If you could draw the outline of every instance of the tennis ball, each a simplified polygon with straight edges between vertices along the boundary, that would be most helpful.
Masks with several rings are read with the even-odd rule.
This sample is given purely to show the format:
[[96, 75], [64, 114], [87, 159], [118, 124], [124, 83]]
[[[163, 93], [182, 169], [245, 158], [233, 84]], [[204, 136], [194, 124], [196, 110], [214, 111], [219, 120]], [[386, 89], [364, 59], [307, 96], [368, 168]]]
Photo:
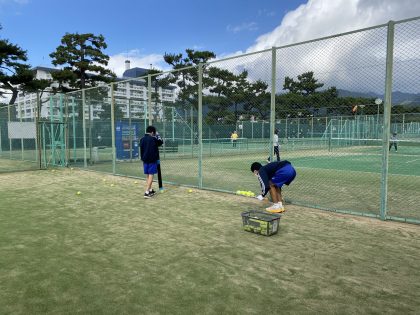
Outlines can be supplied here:
[[82, 194], [81, 191], [77, 191], [76, 194], [77, 195], [81, 195]]
[[113, 187], [116, 185], [112, 184], [109, 186]]
[[134, 181], [134, 184], [138, 184], [138, 181]]
[[106, 181], [105, 177], [104, 179], [102, 179], [103, 182], [107, 182]]
[[194, 191], [191, 189], [189, 189], [188, 192], [191, 193]]
[[71, 167], [70, 170], [73, 170], [75, 168]]

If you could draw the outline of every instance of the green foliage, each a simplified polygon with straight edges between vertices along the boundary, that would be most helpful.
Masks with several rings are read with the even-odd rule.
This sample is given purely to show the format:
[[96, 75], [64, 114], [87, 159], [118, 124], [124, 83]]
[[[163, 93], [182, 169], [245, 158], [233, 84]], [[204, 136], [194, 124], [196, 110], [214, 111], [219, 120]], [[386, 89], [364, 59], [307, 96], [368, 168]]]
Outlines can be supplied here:
[[59, 84], [60, 89], [65, 92], [76, 89], [82, 89], [88, 87], [96, 86], [98, 82], [109, 82], [113, 81], [115, 74], [110, 70], [105, 68], [108, 64], [109, 56], [103, 53], [103, 50], [108, 48], [103, 35], [95, 35], [91, 33], [80, 34], [76, 33], [74, 34], [67, 33], [61, 38], [61, 45], [57, 47], [55, 52], [51, 53], [50, 56], [54, 65], [64, 66], [62, 70], [53, 73], [53, 77]]
[[0, 39], [0, 96], [4, 97], [7, 94], [11, 96], [9, 104], [14, 104], [18, 94], [19, 88], [23, 88], [31, 82], [34, 77], [33, 73], [30, 69], [30, 65], [26, 64], [27, 58], [27, 52], [17, 45], [11, 43], [6, 39]]
[[290, 77], [286, 77], [283, 87], [284, 90], [289, 90], [290, 93], [307, 96], [315, 93], [317, 89], [325, 85], [322, 83], [318, 83], [318, 80], [314, 78], [314, 72], [310, 71], [297, 76], [297, 81]]
[[[198, 66], [201, 62], [203, 64], [216, 57], [214, 53], [210, 51], [197, 51], [190, 49], [186, 49], [186, 56], [184, 57], [182, 53], [178, 54], [165, 54], [164, 57], [165, 62], [172, 66], [174, 70], [179, 70], [171, 74], [171, 82], [176, 83], [180, 90], [178, 96], [179, 100], [186, 102], [186, 105], [192, 105], [197, 109], [198, 80]], [[203, 65], [203, 89], [210, 87], [214, 81], [208, 76], [207, 66]]]

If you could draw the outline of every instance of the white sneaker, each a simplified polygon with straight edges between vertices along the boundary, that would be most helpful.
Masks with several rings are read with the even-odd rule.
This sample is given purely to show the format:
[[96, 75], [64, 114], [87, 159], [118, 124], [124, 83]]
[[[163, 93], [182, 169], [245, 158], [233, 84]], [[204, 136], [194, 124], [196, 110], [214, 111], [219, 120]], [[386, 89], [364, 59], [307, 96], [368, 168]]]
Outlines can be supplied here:
[[271, 206], [267, 208], [266, 207], [266, 211], [270, 212], [271, 213], [281, 213], [285, 211], [284, 207], [280, 201], [279, 203], [275, 203]]

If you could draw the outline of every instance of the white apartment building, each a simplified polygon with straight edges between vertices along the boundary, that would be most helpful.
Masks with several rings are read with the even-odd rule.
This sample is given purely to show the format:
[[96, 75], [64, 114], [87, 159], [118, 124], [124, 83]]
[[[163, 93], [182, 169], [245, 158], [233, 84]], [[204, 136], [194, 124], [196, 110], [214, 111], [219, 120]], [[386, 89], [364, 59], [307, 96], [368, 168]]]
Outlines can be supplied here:
[[[147, 104], [148, 93], [146, 80], [137, 78], [143, 76], [147, 73], [147, 69], [139, 68], [130, 68], [130, 61], [125, 61], [125, 71], [122, 78], [117, 79], [116, 87], [114, 93], [116, 106], [120, 108], [125, 118], [129, 118], [129, 109], [131, 113], [131, 118], [143, 118], [148, 111]], [[28, 119], [34, 119], [37, 99], [36, 93], [27, 93], [19, 92], [16, 102], [16, 108], [17, 118]], [[152, 99], [152, 115], [162, 118], [163, 114], [162, 108], [163, 104], [174, 103], [176, 98], [176, 87], [171, 85], [166, 87], [158, 87], [157, 91], [160, 103], [156, 106], [155, 102]], [[50, 91], [47, 90], [42, 93], [41, 118], [50, 118]], [[92, 117], [92, 119], [100, 119], [100, 114], [103, 110], [103, 103], [93, 104], [86, 109], [86, 117]], [[35, 77], [38, 79], [52, 79], [51, 73], [58, 70], [52, 68], [42, 67], [37, 67], [33, 69], [36, 73]], [[59, 111], [57, 102], [53, 102], [54, 115]], [[152, 85], [153, 93], [157, 92]], [[69, 116], [73, 115], [70, 110]], [[109, 90], [109, 100], [111, 95]], [[88, 111], [90, 108], [90, 116]]]
[[[34, 119], [35, 115], [37, 99], [37, 93], [27, 93], [20, 91], [18, 94], [15, 104], [16, 106], [16, 112], [17, 118], [28, 119]], [[41, 79], [52, 80], [52, 77], [51, 73], [58, 70], [53, 68], [41, 67], [36, 67], [32, 69], [35, 71], [35, 79]], [[49, 117], [49, 103], [48, 101], [51, 90], [47, 90], [43, 92], [42, 97], [41, 117]]]
[[[123, 113], [125, 118], [129, 118], [129, 111], [131, 111], [131, 118], [144, 118], [144, 114], [148, 112], [147, 103], [148, 105], [147, 97], [148, 99], [147, 81], [144, 79], [135, 79], [146, 75], [148, 70], [143, 68], [130, 68], [130, 61], [126, 60], [125, 63], [125, 71], [122, 78], [118, 80], [120, 81], [117, 85], [115, 93], [115, 101], [117, 106], [119, 106]], [[152, 115], [161, 119], [163, 115], [162, 106], [169, 103], [174, 103], [176, 98], [175, 87], [171, 85], [169, 86], [155, 88], [152, 81], [152, 94], [157, 92], [160, 103], [156, 107], [154, 96], [152, 100]]]

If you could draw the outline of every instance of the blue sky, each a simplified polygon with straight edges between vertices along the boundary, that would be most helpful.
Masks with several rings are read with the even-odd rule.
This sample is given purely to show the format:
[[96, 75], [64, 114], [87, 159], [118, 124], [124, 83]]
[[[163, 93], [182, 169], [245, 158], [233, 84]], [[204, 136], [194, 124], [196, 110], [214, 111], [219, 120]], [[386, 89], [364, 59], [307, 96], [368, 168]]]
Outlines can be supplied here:
[[167, 52], [180, 52], [188, 48], [214, 51], [217, 55], [226, 54], [239, 50], [243, 50], [252, 45], [257, 37], [272, 30], [280, 23], [285, 13], [296, 8], [307, 1], [301, 0], [281, 1], [277, 0], [209, 1], [185, 0], [169, 1], [146, 0], [138, 1], [121, 0], [117, 1], [91, 0], [76, 0], [0, 0], [0, 21], [3, 27], [1, 37], [6, 38], [27, 50], [31, 65], [50, 65], [49, 54], [59, 45], [61, 37], [67, 32], [90, 32], [104, 35], [108, 44], [107, 54], [114, 55], [134, 51], [141, 55], [160, 54]]
[[[269, 48], [363, 28], [385, 23], [390, 20], [398, 20], [420, 16], [420, 0], [223, 0], [204, 1], [194, 0], [121, 0], [117, 1], [95, 0], [0, 0], [0, 22], [3, 28], [0, 32], [0, 37], [5, 38], [27, 50], [30, 64], [34, 66], [52, 66], [49, 54], [55, 50], [64, 34], [68, 32], [103, 34], [109, 47], [105, 52], [110, 56], [109, 68], [120, 76], [124, 70], [124, 60], [129, 58], [132, 67], [147, 67], [151, 64], [158, 69], [168, 69], [162, 58], [164, 53], [181, 53], [187, 48], [214, 51], [218, 57], [221, 57]], [[322, 60], [318, 58], [317, 64], [322, 64]], [[330, 57], [329, 63], [336, 62]]]

